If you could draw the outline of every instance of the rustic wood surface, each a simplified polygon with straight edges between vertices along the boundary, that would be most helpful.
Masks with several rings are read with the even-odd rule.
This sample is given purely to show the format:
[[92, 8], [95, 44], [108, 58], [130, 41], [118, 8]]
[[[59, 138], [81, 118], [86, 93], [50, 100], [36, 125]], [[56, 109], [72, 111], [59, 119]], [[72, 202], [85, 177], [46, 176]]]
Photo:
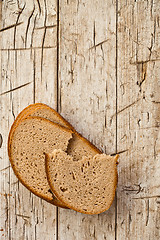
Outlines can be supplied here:
[[[5, 240], [122, 240], [160, 239], [160, 133], [159, 129], [160, 123], [160, 0], [110, 0], [106, 1], [62, 0], [2, 0], [0, 4], [0, 63], [1, 69], [0, 92], [0, 239]], [[33, 195], [23, 186], [19, 183], [10, 166], [7, 154], [7, 140], [10, 127], [18, 113], [25, 107], [33, 102], [43, 102], [58, 110], [75, 128], [104, 152], [108, 154], [119, 152], [120, 156], [118, 168], [119, 178], [116, 197], [110, 209], [101, 215], [89, 216], [72, 211], [57, 208]]]

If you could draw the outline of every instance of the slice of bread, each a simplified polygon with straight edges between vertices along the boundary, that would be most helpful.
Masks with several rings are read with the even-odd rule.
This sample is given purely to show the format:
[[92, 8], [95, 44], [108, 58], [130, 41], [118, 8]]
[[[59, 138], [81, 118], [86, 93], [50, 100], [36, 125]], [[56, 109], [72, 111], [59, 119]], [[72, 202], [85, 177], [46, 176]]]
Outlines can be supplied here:
[[56, 111], [45, 104], [40, 103], [36, 103], [28, 106], [20, 112], [13, 123], [11, 128], [10, 131], [8, 139], [8, 146], [9, 146], [11, 138], [12, 138], [12, 134], [14, 129], [21, 120], [29, 116], [37, 116], [45, 118], [49, 120], [60, 124], [61, 125], [70, 129], [74, 129], [73, 128], [60, 114], [59, 115]]
[[9, 152], [8, 151], [10, 161], [13, 169], [15, 173], [18, 178], [23, 184], [25, 186], [36, 195], [58, 206], [66, 207], [61, 202], [56, 199], [51, 192], [46, 178], [45, 165], [45, 153], [49, 153], [55, 149], [59, 148], [65, 151], [67, 150], [68, 143], [72, 136], [72, 131], [48, 120], [40, 117], [29, 117], [22, 120], [14, 127], [8, 148]]
[[82, 156], [88, 156], [92, 155], [93, 156], [98, 153], [101, 153], [101, 151], [92, 144], [74, 129], [72, 125], [68, 122], [58, 113], [55, 110], [44, 104], [39, 105], [41, 106], [37, 106], [29, 111], [26, 116], [39, 116], [47, 119], [53, 122], [60, 124], [60, 125], [70, 129], [73, 131], [73, 136], [71, 140], [70, 138], [69, 144], [67, 150], [68, 154], [72, 155], [74, 158], [74, 160], [78, 160], [82, 158]]
[[46, 154], [46, 169], [47, 177], [50, 187], [52, 191], [58, 199], [68, 207], [79, 212], [87, 214], [98, 214], [103, 212], [107, 210], [111, 205], [113, 201], [115, 194], [117, 183], [117, 164], [118, 154], [116, 157], [112, 157], [105, 154], [98, 154], [94, 156], [82, 157], [82, 159], [77, 162], [73, 161], [73, 157], [69, 155], [65, 152], [59, 149], [60, 150], [55, 150], [50, 154]]
[[92, 155], [93, 156], [98, 153], [102, 152], [92, 144], [78, 133], [69, 122], [68, 122], [58, 113], [56, 111], [45, 104], [39, 103], [37, 103], [35, 104], [30, 105], [21, 112], [16, 119], [13, 124], [10, 131], [8, 141], [8, 147], [10, 144], [10, 140], [11, 142], [12, 135], [14, 128], [15, 127], [25, 118], [29, 116], [37, 116], [45, 118], [53, 122], [55, 122], [67, 128], [71, 129], [74, 133], [73, 132], [73, 137], [69, 142], [68, 148], [67, 150], [68, 154], [73, 156], [74, 160], [78, 160], [82, 158], [82, 156], [88, 156]]
[[[39, 116], [43, 118], [45, 118], [53, 122], [55, 122], [73, 131], [73, 135], [72, 133], [73, 138], [69, 140], [69, 143], [67, 149], [68, 154], [72, 155], [74, 158], [74, 160], [78, 160], [82, 158], [82, 156], [93, 156], [98, 153], [101, 153], [99, 149], [98, 149], [86, 139], [76, 132], [72, 125], [69, 123], [59, 114], [53, 109], [46, 105], [41, 103], [38, 103], [30, 105], [21, 112], [16, 119], [13, 124], [10, 131], [8, 141], [8, 153], [10, 152], [10, 148], [12, 139], [12, 137], [14, 130], [21, 122], [24, 119], [30, 116]], [[40, 193], [39, 197], [43, 197]], [[22, 176], [21, 182], [23, 181], [23, 177]], [[57, 205], [55, 201], [54, 199], [54, 204]], [[58, 201], [58, 206], [60, 206], [60, 204]], [[61, 207], [63, 207], [62, 204]]]

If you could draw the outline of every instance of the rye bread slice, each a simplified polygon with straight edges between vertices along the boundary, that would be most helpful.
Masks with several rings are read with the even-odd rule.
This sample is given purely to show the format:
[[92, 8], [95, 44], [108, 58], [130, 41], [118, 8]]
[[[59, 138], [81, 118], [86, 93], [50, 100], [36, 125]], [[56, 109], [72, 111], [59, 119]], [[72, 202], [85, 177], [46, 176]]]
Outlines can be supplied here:
[[8, 139], [8, 145], [9, 147], [10, 143], [14, 129], [20, 121], [29, 116], [37, 116], [45, 118], [56, 123], [58, 123], [62, 126], [66, 127], [70, 129], [73, 129], [73, 127], [59, 114], [53, 109], [48, 106], [48, 105], [41, 103], [36, 103], [28, 106], [21, 111], [16, 118], [11, 127]]
[[68, 145], [67, 152], [68, 154], [73, 156], [74, 158], [74, 160], [78, 160], [82, 158], [82, 156], [88, 156], [92, 155], [93, 156], [98, 153], [101, 153], [101, 151], [97, 148], [85, 138], [75, 130], [73, 126], [68, 122], [58, 113], [55, 110], [44, 104], [41, 104], [41, 105], [33, 109], [26, 114], [29, 116], [39, 116], [45, 118], [49, 120], [57, 123], [60, 124], [60, 125], [70, 129], [73, 131], [72, 140], [71, 138]]
[[[48, 106], [48, 105], [41, 103], [36, 103], [28, 106], [19, 113], [11, 127], [8, 139], [8, 155], [9, 155], [11, 143], [12, 135], [14, 131], [14, 128], [24, 119], [30, 116], [39, 116], [58, 123], [62, 126], [66, 127], [70, 129], [74, 129], [73, 128], [68, 122], [66, 122], [64, 118], [53, 109]], [[67, 207], [62, 204], [58, 199], [57, 201], [51, 190], [49, 190], [50, 192], [53, 196], [54, 201], [50, 202], [53, 204], [60, 207], [67, 208]], [[40, 195], [39, 197], [41, 197]]]
[[48, 120], [40, 117], [29, 117], [20, 121], [15, 127], [12, 134], [12, 138], [10, 139], [9, 152], [8, 151], [10, 161], [13, 169], [16, 175], [21, 182], [26, 187], [36, 195], [42, 198], [47, 201], [59, 206], [66, 207], [61, 202], [54, 197], [51, 191], [46, 178], [45, 165], [45, 153], [51, 152], [55, 149], [59, 148], [65, 151], [67, 150], [68, 142], [72, 137], [72, 131]]
[[36, 106], [26, 113], [26, 116], [23, 115], [23, 117], [32, 116], [39, 116], [47, 119], [56, 123], [60, 124], [60, 125], [70, 129], [73, 131], [73, 136], [71, 140], [70, 138], [69, 144], [67, 150], [68, 154], [72, 155], [74, 158], [74, 160], [78, 160], [82, 158], [82, 156], [88, 156], [92, 155], [93, 156], [98, 153], [101, 153], [101, 151], [97, 148], [85, 138], [75, 130], [73, 126], [67, 121], [58, 113], [47, 105], [43, 104], [38, 104], [40, 105]]
[[[98, 149], [86, 139], [83, 137], [78, 133], [76, 131], [71, 124], [66, 121], [62, 116], [53, 109], [48, 106], [48, 105], [40, 103], [38, 103], [30, 105], [21, 112], [16, 119], [13, 124], [11, 128], [8, 140], [8, 154], [10, 151], [11, 142], [13, 131], [14, 133], [14, 128], [25, 118], [29, 116], [39, 116], [47, 119], [53, 122], [55, 122], [67, 128], [72, 129], [73, 133], [73, 137], [69, 142], [67, 150], [68, 154], [72, 155], [74, 158], [74, 160], [78, 160], [82, 158], [82, 156], [88, 156], [92, 155], [93, 156], [98, 153], [101, 153], [99, 149]], [[54, 204], [57, 205], [55, 202], [54, 200]], [[42, 197], [41, 195], [38, 197]], [[61, 205], [61, 207], [65, 207], [63, 206]], [[60, 206], [60, 202], [59, 205], [57, 206]]]
[[53, 122], [55, 122], [63, 126], [72, 130], [73, 132], [73, 136], [69, 143], [67, 150], [68, 154], [73, 156], [74, 160], [79, 160], [84, 156], [93, 156], [98, 153], [100, 154], [102, 152], [97, 148], [85, 138], [74, 129], [72, 125], [68, 122], [58, 113], [53, 109], [48, 106], [48, 105], [40, 103], [37, 103], [35, 104], [30, 105], [21, 112], [16, 119], [13, 124], [10, 131], [8, 141], [8, 151], [9, 153], [10, 140], [11, 142], [12, 135], [14, 128], [15, 127], [25, 118], [29, 116], [37, 116], [45, 118]]
[[69, 155], [65, 152], [59, 149], [60, 150], [55, 150], [50, 154], [46, 154], [46, 169], [47, 177], [50, 187], [52, 191], [58, 199], [68, 207], [79, 212], [87, 214], [98, 214], [103, 212], [107, 210], [111, 205], [113, 201], [115, 194], [117, 183], [117, 163], [118, 155], [114, 157], [104, 154], [98, 154], [94, 156], [82, 157], [82, 159], [77, 162], [73, 161], [73, 157]]

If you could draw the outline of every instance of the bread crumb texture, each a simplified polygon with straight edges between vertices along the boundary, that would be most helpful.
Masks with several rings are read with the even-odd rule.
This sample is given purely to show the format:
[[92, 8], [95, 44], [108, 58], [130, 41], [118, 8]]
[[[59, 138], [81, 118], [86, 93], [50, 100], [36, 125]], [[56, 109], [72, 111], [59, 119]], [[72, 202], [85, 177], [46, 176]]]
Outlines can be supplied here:
[[108, 209], [111, 205], [113, 201], [115, 193], [117, 182], [117, 157], [109, 156], [105, 154], [97, 154], [94, 156], [88, 156], [82, 157], [82, 159], [78, 161], [74, 161], [73, 157], [69, 155], [65, 152], [59, 149], [54, 151], [46, 156], [46, 168], [48, 179], [51, 189], [58, 199], [62, 201], [66, 206], [76, 211], [88, 214], [97, 214], [103, 212]]
[[10, 160], [13, 168], [18, 178], [22, 181], [25, 186], [29, 188], [32, 192], [41, 197], [47, 200], [53, 200], [53, 195], [50, 190], [49, 183], [48, 185], [45, 169], [45, 153], [51, 152], [55, 149], [59, 148], [66, 152], [68, 144], [69, 139], [72, 138], [72, 131], [58, 125], [48, 120], [38, 117], [28, 117], [20, 122], [15, 128], [10, 142], [9, 151]]

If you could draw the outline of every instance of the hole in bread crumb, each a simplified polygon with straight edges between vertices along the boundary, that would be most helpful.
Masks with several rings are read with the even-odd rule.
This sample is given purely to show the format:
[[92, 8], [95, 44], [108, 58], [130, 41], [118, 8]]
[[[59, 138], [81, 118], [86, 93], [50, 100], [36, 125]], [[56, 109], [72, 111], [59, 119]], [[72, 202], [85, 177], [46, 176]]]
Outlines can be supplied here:
[[75, 176], [73, 172], [72, 173], [73, 180], [75, 180]]
[[81, 171], [83, 172], [83, 167], [81, 167]]
[[59, 189], [63, 192], [65, 192], [69, 189], [67, 188], [59, 187], [61, 188]]
[[55, 179], [57, 176], [57, 172], [55, 175]]
[[90, 166], [90, 162], [88, 160], [88, 166]]

